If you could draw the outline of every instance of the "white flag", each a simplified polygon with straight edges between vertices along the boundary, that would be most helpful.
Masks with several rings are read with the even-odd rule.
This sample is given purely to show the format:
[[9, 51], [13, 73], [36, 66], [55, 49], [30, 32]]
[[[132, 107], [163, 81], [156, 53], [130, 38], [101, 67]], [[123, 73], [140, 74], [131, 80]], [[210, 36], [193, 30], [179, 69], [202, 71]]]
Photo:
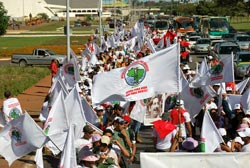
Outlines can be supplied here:
[[54, 103], [60, 92], [62, 92], [65, 98], [67, 94], [68, 96], [68, 91], [64, 83], [61, 75], [59, 75], [57, 79], [56, 77], [56, 81], [53, 84], [49, 91], [50, 97], [49, 102], [49, 106], [52, 106]]
[[155, 53], [156, 52], [154, 43], [152, 39], [151, 38], [147, 38], [147, 43], [146, 43], [148, 48], [150, 49], [152, 53]]
[[229, 94], [227, 95], [228, 99], [227, 102], [229, 103], [229, 107], [232, 111], [233, 110], [232, 107], [234, 107], [235, 104], [240, 104], [241, 102], [242, 95], [234, 94]]
[[145, 100], [140, 100], [136, 101], [134, 106], [130, 114], [130, 118], [131, 118], [141, 123], [145, 122], [144, 121], [144, 117], [146, 113], [147, 107], [144, 101]]
[[93, 109], [88, 103], [86, 99], [83, 97], [81, 100], [82, 105], [84, 113], [84, 115], [87, 121], [92, 124], [95, 125], [97, 124], [98, 120], [98, 118], [95, 111]]
[[106, 102], [115, 101], [134, 101], [143, 99], [155, 96], [156, 94], [165, 93], [176, 93], [178, 90], [178, 81], [179, 71], [179, 48], [177, 44], [138, 60], [134, 62], [126, 68], [115, 69], [111, 71], [98, 74], [94, 77], [92, 91], [92, 100], [93, 104], [98, 104]]
[[250, 109], [250, 88], [248, 88], [241, 97], [241, 104], [243, 108], [244, 111], [246, 111]]
[[215, 96], [215, 92], [214, 91], [210, 86], [206, 86], [195, 88], [190, 88], [186, 79], [182, 76], [181, 80], [182, 82], [182, 86], [181, 97], [185, 103], [184, 105], [186, 109], [190, 114], [191, 118], [193, 118], [199, 113], [202, 108], [211, 98]]
[[83, 110], [82, 105], [81, 99], [79, 93], [76, 88], [76, 85], [67, 96], [65, 99], [65, 105], [68, 118], [69, 122], [69, 125], [74, 124], [75, 124], [75, 132], [74, 134], [76, 138], [80, 138], [83, 128], [84, 124], [85, 126], [86, 121]]
[[64, 82], [68, 89], [72, 89], [74, 85], [76, 82], [75, 78], [74, 65], [72, 58], [69, 62], [64, 63], [60, 69], [59, 74], [59, 76], [60, 74]]
[[78, 64], [78, 60], [77, 56], [71, 48], [71, 53], [72, 57], [70, 61], [73, 63], [74, 67], [74, 79], [76, 82], [81, 81], [81, 80]]
[[164, 47], [164, 37], [161, 37], [160, 41], [157, 43], [156, 47], [156, 51], [162, 50]]
[[232, 56], [233, 55], [227, 55], [229, 56], [224, 57], [215, 65], [210, 68], [204, 75], [200, 75], [200, 77], [193, 79], [190, 84], [191, 87], [198, 87], [217, 83], [230, 82], [234, 81], [233, 61]]
[[4, 113], [2, 112], [0, 112], [0, 127], [4, 127], [4, 126], [6, 123], [4, 117]]
[[66, 140], [67, 134], [67, 132], [66, 132], [69, 127], [68, 120], [66, 113], [65, 103], [64, 102], [64, 98], [62, 92], [60, 92], [55, 101], [49, 113], [49, 115], [44, 125], [44, 129], [45, 133], [49, 136], [53, 143], [49, 142], [47, 145], [47, 147], [51, 150], [53, 154], [57, 154], [61, 151], [62, 151]]
[[40, 148], [47, 142], [48, 138], [41, 129], [29, 115], [28, 113], [24, 113], [24, 114], [6, 124], [6, 126], [1, 130], [0, 135], [0, 155], [2, 155], [8, 162], [10, 166], [14, 160], [26, 155], [31, 152], [39, 148]]
[[220, 143], [223, 143], [224, 141], [219, 131], [216, 127], [209, 113], [209, 112], [206, 111], [204, 115], [201, 134], [201, 139], [205, 140], [205, 153], [210, 153], [214, 152], [214, 151], [218, 146], [219, 148]]
[[72, 125], [70, 125], [70, 129], [69, 127], [66, 143], [61, 156], [60, 165], [59, 167], [62, 168], [77, 168], [76, 155], [75, 147], [74, 142], [75, 139], [74, 134], [74, 126]]
[[249, 78], [246, 79], [237, 84], [236, 83], [236, 88], [234, 89], [240, 93], [238, 94], [242, 94], [242, 93], [247, 85], [249, 81]]
[[42, 149], [43, 151], [43, 147], [40, 148], [36, 150], [36, 154], [34, 160], [36, 163], [36, 167], [39, 168], [44, 168], [43, 156]]

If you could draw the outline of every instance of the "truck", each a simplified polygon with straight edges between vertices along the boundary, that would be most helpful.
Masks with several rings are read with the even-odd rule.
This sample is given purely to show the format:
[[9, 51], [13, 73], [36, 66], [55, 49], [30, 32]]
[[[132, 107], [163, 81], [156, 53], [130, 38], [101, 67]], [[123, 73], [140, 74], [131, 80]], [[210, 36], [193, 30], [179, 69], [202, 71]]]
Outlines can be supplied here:
[[14, 53], [11, 58], [11, 63], [18, 64], [23, 67], [23, 66], [34, 65], [50, 65], [52, 60], [55, 59], [57, 60], [59, 66], [63, 64], [67, 57], [65, 56], [67, 55], [59, 55], [53, 52], [52, 50], [40, 48], [35, 48], [32, 54]]

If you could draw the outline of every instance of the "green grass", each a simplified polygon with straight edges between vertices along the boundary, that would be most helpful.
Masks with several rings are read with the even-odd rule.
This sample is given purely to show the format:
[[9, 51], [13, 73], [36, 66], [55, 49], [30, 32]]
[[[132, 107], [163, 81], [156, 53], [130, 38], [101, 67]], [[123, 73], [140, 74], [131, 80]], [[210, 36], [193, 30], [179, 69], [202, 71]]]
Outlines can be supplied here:
[[246, 23], [248, 22], [245, 22], [241, 23], [231, 23], [231, 26], [235, 28], [236, 30], [241, 31], [250, 31], [250, 22]]
[[48, 68], [46, 67], [27, 67], [7, 66], [2, 66], [0, 69], [0, 97], [1, 99], [4, 98], [3, 94], [6, 89], [10, 90], [12, 94], [12, 95], [16, 96], [21, 93], [28, 88], [46, 76], [50, 74], [50, 72]]
[[[62, 29], [63, 31], [63, 27], [67, 25], [66, 21], [61, 21], [59, 22], [51, 22], [46, 25], [47, 26], [36, 27], [32, 28], [31, 26], [31, 31], [33, 32], [37, 31], [41, 32], [42, 31], [57, 31], [58, 29]], [[74, 34], [74, 31], [85, 31], [89, 32], [90, 31], [94, 31], [98, 26], [98, 24], [93, 25], [90, 27], [74, 27], [74, 22], [72, 21], [71, 20], [70, 24]]]
[[[10, 37], [6, 37], [0, 38], [0, 46], [6, 48], [18, 48], [27, 46], [31, 46], [48, 45], [66, 45], [66, 36], [53, 36], [49, 37]], [[70, 38], [71, 44], [80, 45], [82, 45], [86, 43], [88, 38], [90, 38], [87, 36], [73, 36]]]

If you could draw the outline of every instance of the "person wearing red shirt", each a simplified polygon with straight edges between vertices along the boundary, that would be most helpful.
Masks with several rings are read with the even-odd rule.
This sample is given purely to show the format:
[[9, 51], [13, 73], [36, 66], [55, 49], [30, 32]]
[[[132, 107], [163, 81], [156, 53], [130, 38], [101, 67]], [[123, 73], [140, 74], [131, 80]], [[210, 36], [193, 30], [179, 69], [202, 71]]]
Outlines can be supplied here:
[[[185, 139], [187, 136], [188, 134], [188, 137], [192, 137], [192, 133], [191, 122], [190, 114], [183, 108], [184, 103], [183, 100], [177, 100], [176, 105], [171, 111], [170, 109], [170, 115], [172, 124], [173, 124], [178, 127], [180, 124], [180, 128], [182, 133], [181, 137], [183, 137]], [[179, 116], [180, 113], [180, 118]], [[187, 128], [187, 132], [186, 130]]]
[[52, 85], [54, 81], [57, 73], [58, 71], [58, 64], [56, 59], [53, 59], [51, 62], [49, 69], [51, 70], [51, 77], [52, 75], [51, 81], [51, 83]]

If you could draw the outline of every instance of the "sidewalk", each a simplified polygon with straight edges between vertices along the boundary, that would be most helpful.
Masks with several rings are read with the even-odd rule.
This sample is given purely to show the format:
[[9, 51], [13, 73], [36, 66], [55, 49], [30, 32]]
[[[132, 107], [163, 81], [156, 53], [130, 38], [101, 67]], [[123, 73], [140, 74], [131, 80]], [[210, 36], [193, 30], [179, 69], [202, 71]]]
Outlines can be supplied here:
[[[49, 90], [51, 86], [50, 85], [51, 77], [50, 75], [40, 80], [40, 81], [17, 96], [21, 104], [23, 110], [26, 110], [36, 122], [39, 122], [38, 117], [40, 113], [42, 105], [46, 95], [47, 95]], [[35, 154], [34, 152], [31, 154], [26, 156], [19, 159], [14, 162], [13, 163], [10, 168], [36, 168], [35, 163], [33, 159]], [[9, 168], [7, 161], [4, 158], [0, 157], [0, 167], [3, 168]], [[0, 104], [2, 107], [3, 99], [2, 101], [1, 99]]]

